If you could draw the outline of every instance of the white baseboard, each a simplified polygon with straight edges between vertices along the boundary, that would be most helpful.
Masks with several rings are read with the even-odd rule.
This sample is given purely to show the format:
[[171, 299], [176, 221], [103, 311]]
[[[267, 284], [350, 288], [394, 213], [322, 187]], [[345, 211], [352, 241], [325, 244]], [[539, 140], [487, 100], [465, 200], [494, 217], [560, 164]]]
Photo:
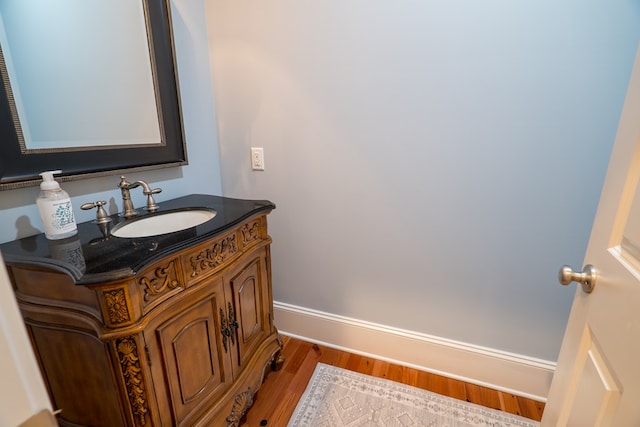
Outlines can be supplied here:
[[371, 357], [430, 372], [545, 402], [556, 364], [552, 362], [455, 341], [327, 313], [283, 303], [274, 302], [274, 317], [276, 326], [282, 334], [354, 353]]

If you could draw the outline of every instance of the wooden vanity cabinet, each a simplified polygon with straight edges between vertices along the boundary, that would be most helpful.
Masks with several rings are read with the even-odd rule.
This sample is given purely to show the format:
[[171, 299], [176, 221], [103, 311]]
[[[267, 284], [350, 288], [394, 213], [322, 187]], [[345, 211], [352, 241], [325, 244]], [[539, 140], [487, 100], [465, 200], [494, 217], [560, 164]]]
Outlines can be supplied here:
[[270, 240], [266, 227], [266, 215], [261, 214], [222, 234], [164, 257], [128, 279], [85, 286], [77, 285], [65, 274], [40, 267], [7, 263], [15, 292], [54, 406], [62, 411], [58, 419], [62, 426], [237, 426], [242, 416], [251, 405], [254, 394], [262, 382], [267, 367], [280, 368], [282, 342], [273, 323], [272, 295], [270, 265]]

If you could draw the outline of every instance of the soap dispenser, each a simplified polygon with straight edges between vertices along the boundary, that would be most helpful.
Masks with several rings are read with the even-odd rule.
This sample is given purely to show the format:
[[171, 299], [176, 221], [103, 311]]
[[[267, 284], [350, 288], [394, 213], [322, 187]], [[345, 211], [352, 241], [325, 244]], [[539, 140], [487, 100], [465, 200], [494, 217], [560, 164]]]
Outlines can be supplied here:
[[60, 186], [58, 182], [54, 180], [53, 175], [62, 172], [58, 170], [56, 171], [49, 171], [41, 173], [43, 181], [40, 185], [41, 190], [37, 200], [37, 205], [39, 209], [44, 228], [46, 238], [53, 240], [64, 239], [77, 234], [77, 228], [69, 195]]

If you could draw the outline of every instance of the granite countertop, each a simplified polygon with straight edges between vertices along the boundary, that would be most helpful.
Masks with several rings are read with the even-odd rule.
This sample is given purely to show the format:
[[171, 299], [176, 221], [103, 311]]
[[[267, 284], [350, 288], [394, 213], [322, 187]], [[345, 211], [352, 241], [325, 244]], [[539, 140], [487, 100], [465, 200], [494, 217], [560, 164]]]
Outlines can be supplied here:
[[[200, 225], [181, 231], [144, 238], [119, 238], [105, 233], [93, 220], [78, 224], [78, 235], [69, 238], [58, 240], [48, 240], [43, 233], [6, 243], [0, 245], [5, 262], [17, 264], [25, 264], [45, 267], [66, 273], [79, 285], [83, 285], [126, 278], [134, 275], [144, 267], [167, 255], [203, 241], [241, 223], [255, 213], [272, 211], [276, 207], [272, 202], [265, 200], [244, 200], [208, 195], [195, 194], [160, 202], [158, 212], [163, 212], [184, 208], [205, 208], [214, 209], [217, 213], [212, 219]], [[126, 220], [118, 215], [112, 215], [109, 229]], [[139, 214], [136, 218], [153, 215], [137, 207]]]

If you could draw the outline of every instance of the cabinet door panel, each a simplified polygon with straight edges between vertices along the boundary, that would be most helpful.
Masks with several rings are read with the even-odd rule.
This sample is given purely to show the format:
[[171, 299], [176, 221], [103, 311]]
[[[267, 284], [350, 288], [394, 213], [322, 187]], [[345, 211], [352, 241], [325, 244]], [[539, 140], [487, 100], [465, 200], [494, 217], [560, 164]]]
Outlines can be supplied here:
[[260, 300], [260, 292], [258, 280], [256, 275], [252, 275], [242, 282], [237, 292], [238, 298], [239, 332], [239, 340], [246, 345], [255, 335], [260, 333], [261, 325], [259, 314], [261, 313]]
[[266, 268], [264, 258], [260, 257], [253, 260], [237, 272], [229, 281], [232, 294], [232, 306], [238, 323], [237, 336], [234, 357], [234, 372], [239, 371], [239, 367], [243, 367], [261, 342], [269, 332], [269, 307]]
[[[115, 378], [118, 374], [113, 371], [113, 365], [107, 345], [97, 338], [82, 332], [53, 327], [45, 327], [28, 323], [30, 333], [36, 347], [43, 374], [49, 388], [54, 408], [62, 409], [60, 416], [60, 424], [66, 425], [108, 426], [113, 427], [128, 425], [123, 412], [126, 403], [118, 397], [118, 388]], [[143, 399], [142, 405], [146, 405]]]
[[175, 358], [176, 370], [180, 379], [179, 385], [181, 398], [183, 403], [187, 403], [196, 398], [199, 392], [205, 389], [208, 382], [215, 380], [216, 373], [215, 364], [215, 348], [212, 348], [210, 344], [205, 347], [199, 348], [194, 348], [194, 343], [198, 342], [203, 343], [210, 334], [210, 329], [214, 322], [209, 312], [206, 317], [197, 319], [185, 325], [182, 329], [172, 340], [172, 346], [173, 354]]
[[232, 381], [229, 374], [225, 374], [225, 363], [228, 359], [228, 355], [221, 347], [217, 339], [220, 329], [220, 322], [217, 314], [224, 305], [221, 294], [216, 293], [189, 307], [173, 315], [155, 330], [160, 346], [160, 350], [168, 384], [171, 403], [177, 425], [188, 425], [190, 419], [198, 414], [206, 405], [211, 403], [224, 391], [225, 383]]

